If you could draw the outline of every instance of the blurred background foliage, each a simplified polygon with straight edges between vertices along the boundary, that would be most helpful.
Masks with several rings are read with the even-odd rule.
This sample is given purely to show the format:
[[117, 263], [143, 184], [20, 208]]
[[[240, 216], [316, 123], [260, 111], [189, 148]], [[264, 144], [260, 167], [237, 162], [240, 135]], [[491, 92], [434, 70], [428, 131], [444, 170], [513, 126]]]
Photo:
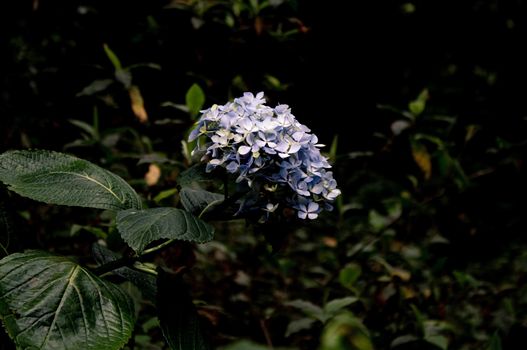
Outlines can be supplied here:
[[[65, 151], [95, 162], [128, 179], [150, 205], [179, 205], [176, 176], [190, 165], [189, 147], [183, 140], [201, 108], [233, 98], [245, 91], [265, 91], [269, 104], [287, 103], [301, 122], [309, 125], [327, 147], [342, 194], [334, 211], [307, 225], [290, 227], [246, 226], [243, 222], [217, 223], [216, 241], [196, 247], [178, 245], [162, 255], [168, 267], [194, 266], [188, 278], [203, 321], [215, 346], [226, 350], [279, 349], [365, 350], [372, 349], [515, 349], [527, 342], [527, 252], [525, 202], [527, 193], [525, 159], [527, 145], [526, 66], [527, 3], [521, 0], [411, 1], [320, 2], [297, 0], [144, 0], [22, 0], [4, 4], [0, 16], [0, 119], [0, 149], [37, 148]], [[113, 215], [76, 208], [57, 208], [33, 203], [0, 189], [0, 255], [26, 248], [41, 248], [75, 256], [92, 265], [91, 245], [101, 241], [114, 250], [125, 250], [112, 228]], [[164, 349], [152, 302], [131, 284], [125, 284], [143, 312], [128, 349]], [[0, 348], [11, 348], [3, 333]]]

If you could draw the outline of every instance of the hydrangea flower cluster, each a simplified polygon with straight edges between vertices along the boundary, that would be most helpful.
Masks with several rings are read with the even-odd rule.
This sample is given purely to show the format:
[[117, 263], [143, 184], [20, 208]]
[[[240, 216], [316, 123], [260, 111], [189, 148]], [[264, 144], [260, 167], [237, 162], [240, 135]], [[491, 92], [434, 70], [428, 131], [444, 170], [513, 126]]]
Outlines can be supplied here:
[[340, 193], [326, 157], [321, 155], [317, 136], [310, 133], [310, 129], [298, 122], [287, 105], [279, 105], [274, 108], [266, 106], [262, 91], [255, 96], [251, 93], [247, 93], [231, 102], [221, 106], [215, 105], [204, 111], [196, 127], [189, 136], [189, 142], [205, 135], [206, 143], [202, 145], [198, 144], [192, 153], [205, 152], [201, 160], [207, 162], [206, 171], [210, 172], [217, 167], [224, 167], [228, 173], [237, 175], [236, 183], [245, 183], [258, 194], [250, 205], [257, 205], [268, 215], [283, 203], [289, 207], [296, 209], [298, 217], [302, 219], [315, 219], [322, 210], [332, 210], [331, 204]]

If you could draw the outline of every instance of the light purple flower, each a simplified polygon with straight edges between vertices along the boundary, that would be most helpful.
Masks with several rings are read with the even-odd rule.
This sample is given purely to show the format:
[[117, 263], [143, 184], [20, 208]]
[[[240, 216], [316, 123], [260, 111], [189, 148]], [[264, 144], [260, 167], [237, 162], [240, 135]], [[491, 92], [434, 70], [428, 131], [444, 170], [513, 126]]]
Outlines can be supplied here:
[[297, 214], [299, 218], [304, 219], [308, 218], [311, 219], [315, 219], [318, 217], [318, 213], [320, 208], [318, 204], [314, 202], [310, 202], [307, 204], [300, 204], [296, 207], [298, 207], [298, 214]]
[[[331, 167], [326, 157], [322, 156], [319, 149], [322, 145], [318, 144], [318, 138], [304, 125], [298, 122], [287, 105], [279, 105], [274, 108], [265, 105], [263, 93], [254, 94], [248, 93], [224, 105], [214, 105], [210, 108], [202, 111], [202, 115], [195, 128], [190, 134], [189, 141], [199, 139], [193, 153], [204, 152], [202, 160], [207, 162], [206, 171], [211, 171], [217, 167], [224, 167], [228, 173], [237, 174], [236, 183], [244, 183], [252, 189], [251, 199], [243, 202], [248, 211], [257, 205], [268, 216], [279, 203], [270, 205], [271, 201], [283, 203], [297, 209], [298, 217], [304, 219], [315, 219], [322, 210], [331, 210], [331, 203], [340, 194], [332, 172], [326, 170]], [[276, 198], [279, 192], [281, 198]], [[276, 191], [277, 187], [283, 190]]]

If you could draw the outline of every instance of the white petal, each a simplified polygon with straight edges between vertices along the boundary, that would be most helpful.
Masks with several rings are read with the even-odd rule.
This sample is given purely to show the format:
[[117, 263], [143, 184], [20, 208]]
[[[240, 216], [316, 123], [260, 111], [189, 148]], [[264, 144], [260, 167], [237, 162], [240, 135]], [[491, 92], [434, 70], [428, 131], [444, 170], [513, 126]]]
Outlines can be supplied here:
[[300, 144], [296, 143], [292, 144], [288, 152], [290, 153], [294, 153], [299, 152], [297, 151], [301, 148]]
[[301, 141], [299, 140], [303, 137], [304, 133], [305, 132], [295, 132], [292, 136], [295, 141]]
[[238, 149], [238, 153], [242, 155], [244, 155], [250, 152], [251, 148], [252, 147], [241, 145]]
[[314, 212], [318, 210], [319, 209], [319, 205], [318, 204], [314, 202], [310, 202], [308, 206], [308, 212]]

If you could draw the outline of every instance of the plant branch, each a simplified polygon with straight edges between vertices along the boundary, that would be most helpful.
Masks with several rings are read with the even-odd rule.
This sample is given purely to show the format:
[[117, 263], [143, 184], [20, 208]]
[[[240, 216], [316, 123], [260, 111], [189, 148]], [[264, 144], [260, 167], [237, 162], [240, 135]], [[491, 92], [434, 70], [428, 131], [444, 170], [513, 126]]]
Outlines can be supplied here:
[[[111, 261], [96, 268], [93, 271], [95, 274], [100, 275], [104, 274], [122, 267], [130, 267], [136, 263], [142, 261], [148, 257], [162, 250], [175, 243], [178, 239], [170, 239], [154, 247], [144, 250], [142, 254], [137, 255], [129, 257], [125, 257]], [[143, 271], [143, 272], [152, 273], [151, 271], [147, 271], [144, 269], [135, 266], [131, 268], [134, 268]]]

